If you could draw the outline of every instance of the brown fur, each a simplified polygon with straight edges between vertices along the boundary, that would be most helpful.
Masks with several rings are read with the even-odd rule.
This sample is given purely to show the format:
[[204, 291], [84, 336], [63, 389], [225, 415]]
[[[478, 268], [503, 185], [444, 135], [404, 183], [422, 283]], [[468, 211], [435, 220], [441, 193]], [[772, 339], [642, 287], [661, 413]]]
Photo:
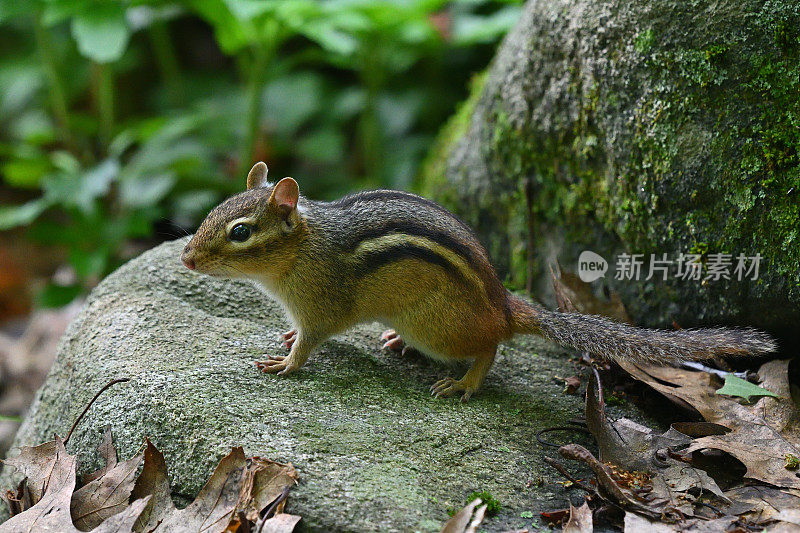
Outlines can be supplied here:
[[[445, 378], [432, 386], [432, 393], [440, 397], [462, 391], [464, 401], [479, 388], [494, 359], [498, 344], [518, 333], [537, 333], [560, 343], [613, 359], [662, 363], [705, 358], [724, 353], [741, 354], [774, 350], [774, 342], [759, 331], [722, 329], [670, 332], [638, 329], [593, 316], [555, 313], [532, 305], [506, 292], [489, 261], [488, 255], [469, 227], [442, 207], [426, 199], [397, 191], [373, 191], [351, 195], [333, 203], [313, 202], [300, 197], [295, 181], [287, 177], [274, 186], [266, 182], [267, 166], [259, 162], [248, 175], [248, 191], [232, 197], [213, 209], [186, 247], [182, 259], [200, 272], [216, 276], [249, 278], [259, 281], [284, 307], [298, 334], [288, 356], [275, 356], [258, 364], [264, 371], [285, 374], [297, 370], [320, 342], [358, 323], [377, 320], [396, 330], [409, 344], [431, 356], [445, 360], [474, 359], [472, 367], [462, 379]], [[248, 223], [253, 231], [246, 243], [233, 242], [228, 235], [232, 226], [239, 223]]]

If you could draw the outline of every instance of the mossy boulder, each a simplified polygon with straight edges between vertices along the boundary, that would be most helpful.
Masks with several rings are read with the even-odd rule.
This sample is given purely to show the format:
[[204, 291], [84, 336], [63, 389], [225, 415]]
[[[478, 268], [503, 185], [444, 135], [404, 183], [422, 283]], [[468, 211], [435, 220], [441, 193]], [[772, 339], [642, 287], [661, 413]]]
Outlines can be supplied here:
[[[68, 451], [78, 454], [82, 472], [100, 464], [95, 450], [109, 424], [123, 459], [134, 455], [148, 436], [165, 455], [174, 492], [185, 501], [194, 497], [222, 456], [233, 446], [242, 445], [247, 453], [296, 464], [301, 480], [290, 496], [287, 511], [303, 516], [303, 528], [313, 531], [437, 531], [448, 517], [448, 510], [462, 507], [473, 492], [486, 491], [502, 504], [498, 515], [486, 521], [483, 531], [502, 531], [530, 526], [529, 513], [565, 506], [567, 497], [557, 474], [542, 462], [546, 450], [535, 439], [539, 429], [561, 425], [582, 413], [581, 397], [564, 394], [562, 379], [576, 373], [565, 352], [534, 337], [503, 346], [482, 390], [465, 405], [454, 399], [432, 399], [427, 388], [438, 378], [465, 371], [380, 351], [379, 324], [364, 325], [325, 343], [300, 372], [286, 378], [260, 373], [252, 363], [266, 353], [282, 353], [278, 335], [287, 328], [281, 309], [251, 283], [215, 279], [190, 272], [178, 260], [186, 240], [166, 243], [121, 267], [93, 291], [82, 313], [68, 329], [52, 369], [17, 436], [15, 447], [49, 441], [55, 432], [63, 437], [92, 396], [111, 379], [129, 377], [131, 382], [114, 385], [94, 403], [68, 443]], [[0, 487], [11, 487], [13, 472], [7, 468], [0, 477]]]
[[[800, 4], [792, 2], [724, 0], [720, 2], [671, 0], [567, 1], [530, 0], [514, 30], [507, 37], [475, 94], [446, 129], [422, 176], [421, 190], [447, 204], [476, 228], [508, 283], [520, 287], [528, 283], [540, 295], [548, 263], [558, 259], [566, 269], [575, 270], [580, 250], [591, 249], [607, 258], [612, 272], [605, 280], [621, 293], [633, 316], [643, 324], [665, 326], [675, 319], [682, 325], [713, 322], [755, 325], [796, 337], [800, 306]], [[645, 280], [650, 253], [676, 260], [679, 254], [701, 254], [706, 268], [715, 253], [732, 253], [731, 280], [697, 282], [675, 278]], [[642, 281], [614, 281], [615, 258], [622, 252], [644, 254]], [[738, 280], [734, 272], [739, 254], [761, 257], [758, 280]]]

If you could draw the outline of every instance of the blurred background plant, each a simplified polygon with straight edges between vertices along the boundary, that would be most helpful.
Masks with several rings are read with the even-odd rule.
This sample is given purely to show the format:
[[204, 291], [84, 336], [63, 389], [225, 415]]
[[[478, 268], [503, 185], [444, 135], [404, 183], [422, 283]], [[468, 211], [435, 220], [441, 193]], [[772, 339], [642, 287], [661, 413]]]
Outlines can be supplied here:
[[370, 0], [286, 1], [238, 0], [0, 0], [0, 292], [0, 316], [27, 309], [29, 276], [46, 276], [35, 292], [38, 306], [62, 306], [93, 286], [121, 262], [159, 241], [176, 237], [192, 229], [218, 200], [242, 189], [245, 175], [253, 161], [266, 160], [275, 176], [294, 175], [307, 195], [324, 200], [365, 186], [413, 189], [416, 173], [434, 135], [466, 95], [470, 77], [486, 68], [496, 45], [518, 16], [519, 2], [415, 0], [375, 1]]

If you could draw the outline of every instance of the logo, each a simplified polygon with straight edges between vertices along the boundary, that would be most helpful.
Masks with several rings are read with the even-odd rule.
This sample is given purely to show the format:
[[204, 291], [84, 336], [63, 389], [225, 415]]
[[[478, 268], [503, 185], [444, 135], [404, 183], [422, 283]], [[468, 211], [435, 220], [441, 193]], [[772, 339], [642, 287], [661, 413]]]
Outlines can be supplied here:
[[581, 253], [578, 260], [578, 273], [581, 280], [587, 283], [594, 281], [604, 276], [608, 269], [608, 263], [603, 257], [591, 251], [586, 250]]

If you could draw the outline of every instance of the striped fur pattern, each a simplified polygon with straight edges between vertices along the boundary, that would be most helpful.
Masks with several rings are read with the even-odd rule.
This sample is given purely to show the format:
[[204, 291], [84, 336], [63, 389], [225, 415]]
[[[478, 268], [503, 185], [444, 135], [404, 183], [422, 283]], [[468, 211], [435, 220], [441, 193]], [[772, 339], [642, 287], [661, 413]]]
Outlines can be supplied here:
[[[750, 330], [711, 329], [668, 332], [638, 329], [592, 316], [556, 313], [531, 305], [507, 292], [497, 276], [481, 243], [465, 223], [436, 203], [411, 193], [387, 190], [360, 192], [333, 202], [312, 201], [300, 196], [295, 181], [287, 177], [274, 185], [266, 182], [266, 165], [258, 163], [248, 175], [248, 190], [223, 202], [210, 213], [184, 251], [183, 261], [204, 274], [227, 277], [242, 277], [256, 280], [282, 304], [298, 335], [288, 356], [275, 356], [258, 365], [267, 372], [287, 373], [298, 369], [321, 341], [358, 323], [377, 320], [396, 330], [410, 346], [441, 360], [474, 359], [473, 366], [461, 380], [446, 378], [433, 386], [433, 393], [440, 397], [462, 391], [464, 401], [480, 386], [494, 359], [497, 345], [518, 333], [537, 333], [561, 344], [614, 359], [641, 362], [670, 363], [685, 359], [703, 359], [719, 354], [749, 354], [771, 351], [775, 345], [765, 334]], [[230, 236], [233, 225], [247, 223], [253, 234], [244, 242], [234, 242]]]

